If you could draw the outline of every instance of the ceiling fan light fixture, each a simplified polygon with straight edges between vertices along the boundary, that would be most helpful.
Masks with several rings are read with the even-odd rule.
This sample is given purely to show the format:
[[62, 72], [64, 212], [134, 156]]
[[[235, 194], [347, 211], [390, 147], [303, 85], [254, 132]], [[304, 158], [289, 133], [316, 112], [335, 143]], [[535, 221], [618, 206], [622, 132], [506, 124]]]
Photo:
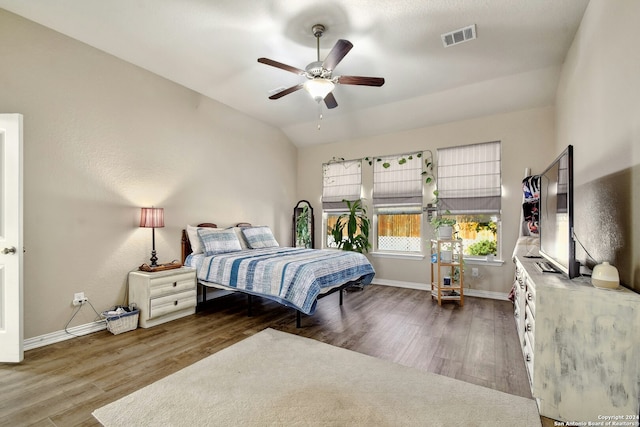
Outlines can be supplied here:
[[324, 78], [314, 78], [309, 80], [304, 83], [304, 88], [312, 97], [316, 102], [320, 102], [334, 89], [335, 85], [332, 81]]
[[337, 108], [338, 104], [332, 92], [336, 84], [370, 86], [380, 87], [385, 83], [384, 78], [378, 77], [348, 76], [334, 76], [333, 72], [336, 67], [353, 47], [353, 43], [339, 38], [323, 61], [320, 60], [320, 38], [325, 30], [324, 25], [318, 24], [312, 27], [312, 32], [316, 39], [317, 51], [317, 60], [307, 65], [304, 70], [263, 57], [258, 58], [258, 62], [284, 70], [306, 78], [308, 80], [285, 89], [280, 88], [270, 93], [269, 99], [275, 100], [304, 88], [318, 104], [319, 116], [321, 120], [322, 100], [328, 109]]

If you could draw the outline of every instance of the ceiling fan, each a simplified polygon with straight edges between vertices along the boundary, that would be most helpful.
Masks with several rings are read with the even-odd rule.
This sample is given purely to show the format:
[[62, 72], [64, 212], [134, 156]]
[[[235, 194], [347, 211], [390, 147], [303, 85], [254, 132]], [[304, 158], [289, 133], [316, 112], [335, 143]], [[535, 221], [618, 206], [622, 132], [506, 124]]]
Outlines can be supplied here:
[[317, 24], [312, 27], [312, 31], [317, 43], [317, 60], [308, 64], [304, 70], [266, 58], [259, 58], [258, 62], [278, 68], [306, 77], [307, 81], [283, 90], [269, 97], [274, 100], [304, 88], [319, 103], [323, 100], [329, 110], [338, 106], [337, 102], [332, 92], [336, 84], [372, 86], [382, 86], [385, 82], [384, 78], [376, 77], [348, 76], [332, 76], [333, 70], [352, 48], [353, 44], [347, 40], [339, 39], [324, 60], [320, 61], [320, 39], [326, 28], [321, 24]]

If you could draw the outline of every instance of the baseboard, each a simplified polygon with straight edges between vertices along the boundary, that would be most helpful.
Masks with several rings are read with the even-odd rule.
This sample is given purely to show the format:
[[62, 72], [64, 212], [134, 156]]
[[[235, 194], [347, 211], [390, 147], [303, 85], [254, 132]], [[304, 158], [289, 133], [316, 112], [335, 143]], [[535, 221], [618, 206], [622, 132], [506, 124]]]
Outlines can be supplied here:
[[[380, 285], [404, 288], [428, 291], [430, 290], [430, 286], [426, 284], [422, 283], [398, 281], [393, 280], [379, 279], [374, 279], [372, 283]], [[464, 296], [476, 297], [499, 300], [508, 300], [508, 293], [464, 288]]]
[[106, 322], [103, 320], [68, 328], [67, 331], [63, 330], [31, 338], [25, 339], [23, 345], [24, 351], [33, 349], [45, 346], [80, 336], [86, 335], [106, 329]]
[[[106, 322], [103, 320], [69, 328], [66, 331], [62, 330], [24, 340], [24, 351], [30, 350], [74, 338], [80, 336], [86, 335], [106, 329]], [[396, 287], [429, 291], [429, 286], [423, 283], [407, 282], [382, 279], [374, 279], [373, 284]], [[465, 288], [464, 295], [472, 297], [478, 297], [499, 300], [508, 300], [508, 294], [498, 292], [469, 289]]]

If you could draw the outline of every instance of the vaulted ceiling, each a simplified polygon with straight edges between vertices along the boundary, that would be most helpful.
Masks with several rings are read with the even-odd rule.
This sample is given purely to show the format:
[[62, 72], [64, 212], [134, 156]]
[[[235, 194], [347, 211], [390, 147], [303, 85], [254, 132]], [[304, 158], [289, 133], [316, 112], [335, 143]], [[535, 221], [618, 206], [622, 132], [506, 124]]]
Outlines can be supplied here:
[[[1, 7], [164, 77], [281, 129], [298, 146], [347, 140], [491, 114], [553, 104], [561, 66], [588, 4], [588, 0], [348, 0], [340, 1], [262, 0], [0, 0]], [[327, 28], [320, 41], [320, 59], [325, 57], [338, 39], [348, 39], [354, 46], [336, 68], [334, 74], [384, 77], [386, 81], [383, 87], [339, 85], [333, 91], [339, 107], [329, 110], [323, 107], [321, 127], [318, 131], [319, 106], [303, 89], [276, 100], [267, 99], [275, 91], [301, 83], [306, 78], [256, 62], [262, 56], [302, 69], [316, 58], [316, 41], [310, 28], [319, 22]], [[440, 35], [475, 24], [477, 39], [445, 48]]]

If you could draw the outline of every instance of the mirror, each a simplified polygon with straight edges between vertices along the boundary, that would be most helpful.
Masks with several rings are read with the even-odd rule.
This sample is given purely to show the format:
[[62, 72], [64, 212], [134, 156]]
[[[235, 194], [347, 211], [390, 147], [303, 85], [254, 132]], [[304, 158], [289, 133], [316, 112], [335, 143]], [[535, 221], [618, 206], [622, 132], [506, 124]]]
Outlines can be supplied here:
[[314, 248], [315, 244], [314, 237], [314, 220], [313, 209], [309, 202], [305, 200], [300, 200], [294, 208], [293, 215], [292, 246], [295, 247], [310, 248]]

